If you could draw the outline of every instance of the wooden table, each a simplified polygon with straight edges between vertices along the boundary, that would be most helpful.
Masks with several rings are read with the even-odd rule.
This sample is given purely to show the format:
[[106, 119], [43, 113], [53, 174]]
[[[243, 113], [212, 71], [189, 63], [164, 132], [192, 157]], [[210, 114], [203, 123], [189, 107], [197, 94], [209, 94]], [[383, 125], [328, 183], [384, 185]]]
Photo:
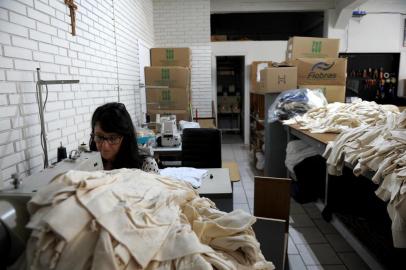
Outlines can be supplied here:
[[292, 136], [296, 137], [307, 143], [309, 145], [315, 148], [320, 155], [324, 153], [325, 148], [328, 142], [333, 141], [335, 140], [338, 135], [339, 134], [333, 133], [311, 133], [310, 131], [306, 130], [300, 129], [300, 125], [296, 124], [292, 124], [290, 125], [286, 125], [287, 130], [288, 134], [288, 141], [290, 141]]

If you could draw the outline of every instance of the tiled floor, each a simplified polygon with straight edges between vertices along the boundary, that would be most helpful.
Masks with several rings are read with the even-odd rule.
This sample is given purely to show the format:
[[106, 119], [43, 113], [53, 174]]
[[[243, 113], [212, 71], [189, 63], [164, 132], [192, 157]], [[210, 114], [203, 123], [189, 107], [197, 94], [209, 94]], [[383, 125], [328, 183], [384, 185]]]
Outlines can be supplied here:
[[[288, 252], [289, 270], [296, 270], [302, 269], [317, 270], [323, 269], [332, 270], [358, 270], [369, 269], [367, 266], [341, 235], [336, 230], [333, 226], [322, 219], [321, 214], [315, 204], [311, 203], [301, 205], [292, 200], [291, 203], [291, 210], [288, 246]], [[249, 148], [243, 145], [238, 139], [225, 137], [225, 142], [235, 142], [222, 144], [222, 157], [223, 161], [237, 161], [240, 171], [241, 181], [234, 185], [234, 209], [241, 209], [251, 213], [253, 212], [254, 183], [254, 175], [258, 174], [250, 163], [249, 152]]]

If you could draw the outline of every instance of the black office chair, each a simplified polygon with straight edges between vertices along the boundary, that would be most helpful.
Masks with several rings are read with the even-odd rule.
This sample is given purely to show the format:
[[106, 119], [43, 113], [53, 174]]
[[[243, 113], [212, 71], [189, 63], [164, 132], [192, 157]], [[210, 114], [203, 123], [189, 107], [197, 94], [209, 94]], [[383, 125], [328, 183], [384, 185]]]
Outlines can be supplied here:
[[182, 137], [182, 166], [186, 167], [203, 168], [222, 168], [221, 147], [221, 132], [219, 129], [211, 128], [187, 128], [183, 130]]

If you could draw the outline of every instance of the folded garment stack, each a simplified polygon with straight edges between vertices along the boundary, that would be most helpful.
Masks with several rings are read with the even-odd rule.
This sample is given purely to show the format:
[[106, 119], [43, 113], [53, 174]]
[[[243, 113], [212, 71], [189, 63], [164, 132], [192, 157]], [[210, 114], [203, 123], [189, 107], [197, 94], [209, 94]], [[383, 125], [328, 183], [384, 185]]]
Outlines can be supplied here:
[[138, 170], [121, 169], [110, 171], [88, 172], [71, 171], [56, 178], [33, 197], [28, 206], [31, 217], [28, 227], [33, 230], [26, 249], [26, 261], [27, 269], [55, 269], [59, 270], [78, 269], [245, 269], [274, 269], [273, 264], [264, 259], [251, 226], [255, 221], [254, 217], [241, 210], [225, 213], [217, 210], [211, 201], [198, 195], [189, 184]]

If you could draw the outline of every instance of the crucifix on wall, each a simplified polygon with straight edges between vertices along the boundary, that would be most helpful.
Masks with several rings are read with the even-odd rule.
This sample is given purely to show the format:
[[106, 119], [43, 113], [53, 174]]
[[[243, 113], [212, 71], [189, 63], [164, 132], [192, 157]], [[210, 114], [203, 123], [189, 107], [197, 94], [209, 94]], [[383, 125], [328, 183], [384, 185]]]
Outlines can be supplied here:
[[71, 23], [72, 31], [72, 35], [75, 36], [76, 34], [76, 17], [75, 13], [77, 9], [77, 5], [74, 2], [74, 0], [64, 0], [65, 4], [67, 5], [70, 10]]

